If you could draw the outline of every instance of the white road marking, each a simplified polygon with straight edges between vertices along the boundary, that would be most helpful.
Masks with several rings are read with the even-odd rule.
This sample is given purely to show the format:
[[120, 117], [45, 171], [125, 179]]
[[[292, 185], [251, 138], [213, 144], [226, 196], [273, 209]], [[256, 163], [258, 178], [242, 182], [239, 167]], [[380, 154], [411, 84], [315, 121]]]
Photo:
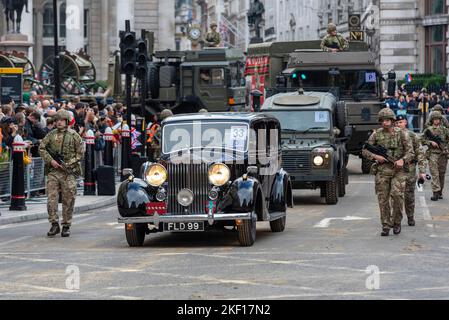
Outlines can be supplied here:
[[332, 220], [354, 221], [361, 220], [369, 220], [372, 218], [365, 218], [353, 216], [347, 216], [345, 217], [326, 218], [325, 218], [315, 225], [314, 224], [314, 228], [328, 228]]
[[424, 196], [420, 196], [419, 198], [421, 209], [422, 207], [422, 213], [425, 221], [431, 221], [433, 220], [429, 210], [427, 204], [426, 200]]
[[15, 239], [3, 242], [0, 243], [0, 246], [2, 246], [16, 242], [18, 242], [31, 238], [31, 236], [25, 236], [23, 237], [22, 237]]
[[110, 297], [113, 299], [126, 300], [143, 300], [143, 298], [139, 297], [130, 296], [126, 296], [116, 295], [118, 296], [114, 296]]

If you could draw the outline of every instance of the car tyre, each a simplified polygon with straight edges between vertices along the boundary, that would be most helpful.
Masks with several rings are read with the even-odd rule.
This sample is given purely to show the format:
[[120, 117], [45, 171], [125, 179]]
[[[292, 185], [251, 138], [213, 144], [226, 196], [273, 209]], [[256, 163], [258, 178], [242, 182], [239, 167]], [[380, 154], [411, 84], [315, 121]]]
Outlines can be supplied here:
[[371, 169], [373, 162], [363, 157], [361, 167], [363, 175], [364, 174], [370, 174]]
[[282, 232], [285, 230], [286, 222], [286, 216], [283, 217], [273, 221], [270, 221], [270, 227], [272, 232]]
[[344, 197], [346, 193], [346, 183], [345, 178], [346, 174], [346, 170], [344, 167], [340, 172], [339, 170], [338, 179], [338, 184], [339, 182], [338, 191], [338, 196], [340, 197]]
[[239, 241], [241, 246], [248, 247], [252, 246], [254, 243], [256, 239], [256, 232], [257, 216], [255, 212], [253, 212], [252, 215], [252, 219], [248, 220], [243, 220], [241, 225], [237, 226], [238, 234]]
[[145, 239], [145, 225], [136, 224], [132, 224], [130, 227], [128, 224], [125, 224], [125, 229], [126, 239], [130, 247], [142, 247]]
[[338, 182], [338, 178], [334, 179], [336, 180], [326, 182], [326, 204], [330, 205], [334, 205], [338, 203], [338, 187], [339, 183]]

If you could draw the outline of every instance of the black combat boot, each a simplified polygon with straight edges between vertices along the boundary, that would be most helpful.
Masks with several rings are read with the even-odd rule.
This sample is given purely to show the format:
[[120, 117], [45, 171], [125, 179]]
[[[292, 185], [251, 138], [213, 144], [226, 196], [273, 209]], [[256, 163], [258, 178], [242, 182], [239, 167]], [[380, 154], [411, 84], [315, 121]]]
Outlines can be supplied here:
[[48, 237], [52, 237], [60, 233], [60, 227], [58, 223], [53, 223], [50, 230], [47, 234]]
[[443, 200], [443, 198], [442, 189], [439, 193], [439, 200]]
[[415, 226], [416, 224], [414, 218], [415, 217], [409, 217], [408, 220], [408, 225], [411, 226]]
[[401, 225], [399, 224], [400, 225], [395, 225], [393, 229], [393, 233], [396, 235], [399, 235], [401, 232]]
[[438, 201], [439, 199], [439, 192], [434, 192], [432, 198], [431, 196], [431, 201]]
[[68, 226], [63, 226], [62, 232], [61, 235], [63, 237], [69, 237], [70, 235], [70, 227]]
[[383, 237], [389, 236], [390, 231], [391, 230], [387, 228], [383, 228], [381, 235]]

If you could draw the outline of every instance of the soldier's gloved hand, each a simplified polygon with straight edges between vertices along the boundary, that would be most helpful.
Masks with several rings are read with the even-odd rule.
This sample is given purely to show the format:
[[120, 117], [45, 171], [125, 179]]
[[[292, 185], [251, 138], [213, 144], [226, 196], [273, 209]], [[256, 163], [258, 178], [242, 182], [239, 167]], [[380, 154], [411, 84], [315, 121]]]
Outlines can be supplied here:
[[395, 162], [395, 167], [401, 169], [404, 167], [404, 160], [402, 159], [399, 160]]
[[61, 168], [61, 166], [54, 160], [51, 161], [51, 166], [56, 169]]
[[377, 155], [375, 155], [374, 158], [378, 163], [382, 164], [386, 162], [387, 161], [384, 157]]

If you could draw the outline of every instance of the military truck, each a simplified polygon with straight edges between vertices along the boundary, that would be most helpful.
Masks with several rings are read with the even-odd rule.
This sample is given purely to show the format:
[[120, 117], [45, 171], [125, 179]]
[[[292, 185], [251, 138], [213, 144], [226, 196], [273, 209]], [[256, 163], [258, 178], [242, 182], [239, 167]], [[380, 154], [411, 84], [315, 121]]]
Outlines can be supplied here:
[[320, 92], [300, 92], [280, 93], [267, 99], [262, 107], [261, 112], [275, 116], [281, 124], [282, 167], [289, 173], [293, 189], [321, 189], [321, 196], [325, 198], [327, 204], [333, 205], [338, 203], [338, 198], [345, 195], [348, 182], [348, 174], [347, 170], [348, 156], [346, 146], [350, 132], [350, 128], [346, 127], [337, 109], [337, 100], [332, 94]]
[[[296, 91], [300, 87], [309, 91], [321, 91], [333, 93], [337, 98], [337, 112], [345, 115], [345, 125], [352, 127], [352, 134], [347, 146], [348, 153], [358, 156], [362, 158], [362, 173], [368, 173], [372, 163], [361, 157], [361, 150], [370, 133], [378, 126], [377, 119], [377, 114], [384, 105], [382, 98], [382, 74], [375, 62], [374, 54], [370, 52], [366, 44], [359, 42], [351, 42], [349, 51], [334, 53], [324, 52], [319, 49], [320, 41], [290, 42], [287, 46], [283, 43], [269, 45], [270, 50], [261, 50], [262, 45], [248, 49], [248, 59], [261, 59], [263, 55], [267, 56], [268, 61], [265, 67], [267, 77], [263, 78], [264, 82], [263, 88], [266, 97], [283, 92]], [[293, 43], [297, 48], [289, 53], [284, 52], [291, 49]]]
[[244, 54], [240, 49], [218, 48], [206, 48], [198, 51], [158, 51], [153, 54], [153, 61], [149, 63], [148, 81], [149, 85], [148, 91], [150, 96], [149, 103], [153, 110], [172, 109], [174, 113], [192, 113], [204, 108], [211, 112], [241, 111], [245, 108], [246, 102], [244, 71]]

